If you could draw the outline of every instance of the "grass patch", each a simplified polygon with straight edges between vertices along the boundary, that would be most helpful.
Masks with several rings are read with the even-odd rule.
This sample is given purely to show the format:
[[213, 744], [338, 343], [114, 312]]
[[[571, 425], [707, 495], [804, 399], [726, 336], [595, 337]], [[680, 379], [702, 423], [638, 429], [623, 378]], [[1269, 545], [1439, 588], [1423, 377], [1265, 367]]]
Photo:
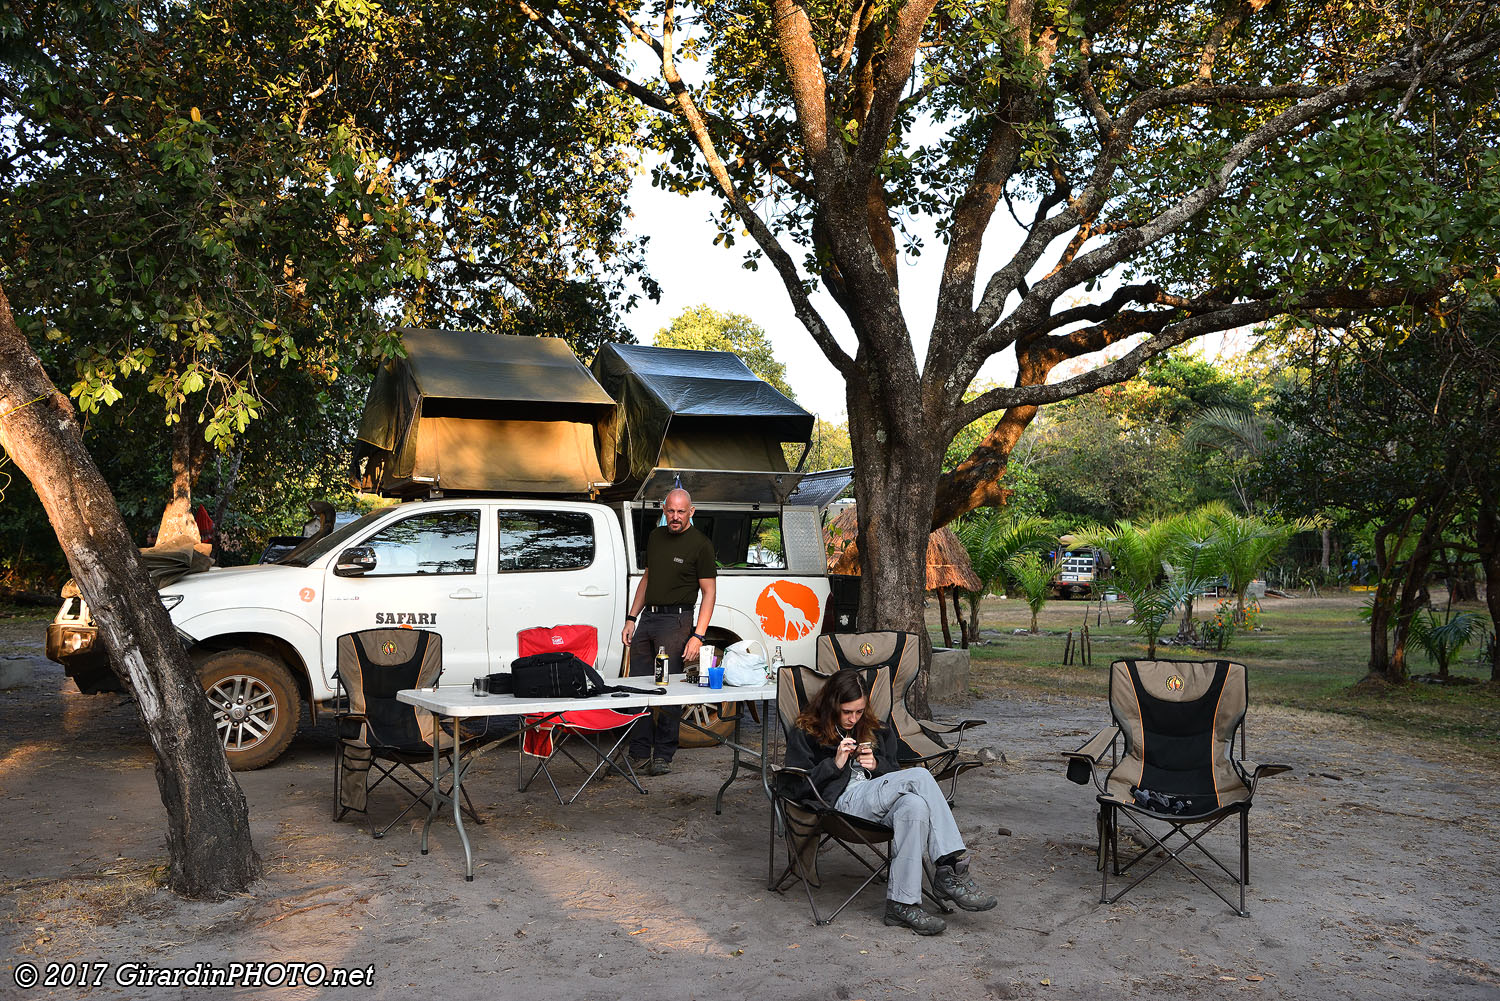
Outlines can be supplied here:
[[52, 879], [28, 880], [14, 886], [12, 922], [22, 943], [16, 951], [35, 954], [49, 944], [59, 932], [80, 933], [104, 925], [115, 925], [129, 918], [154, 913], [162, 904], [161, 892], [167, 884], [167, 865], [122, 858], [113, 865], [92, 874]]
[[[1389, 731], [1459, 741], [1474, 749], [1500, 754], [1500, 686], [1488, 684], [1488, 670], [1475, 667], [1473, 649], [1465, 650], [1465, 662], [1452, 668], [1453, 675], [1480, 683], [1451, 686], [1412, 683], [1401, 687], [1357, 685], [1367, 674], [1368, 627], [1357, 617], [1364, 595], [1341, 594], [1313, 599], [1269, 599], [1263, 603], [1262, 628], [1256, 632], [1236, 634], [1224, 654], [1205, 654], [1190, 647], [1158, 646], [1158, 657], [1181, 659], [1224, 656], [1248, 665], [1252, 701], [1358, 717]], [[971, 684], [987, 696], [1013, 692], [1107, 696], [1109, 663], [1123, 656], [1145, 657], [1146, 645], [1126, 622], [1131, 610], [1129, 604], [1110, 604], [1101, 620], [1097, 603], [1049, 601], [1039, 620], [1040, 635], [1013, 635], [1029, 625], [1029, 611], [1020, 601], [988, 598], [981, 609], [981, 628], [995, 631], [972, 651]], [[1086, 621], [1092, 635], [1093, 665], [1062, 665], [1067, 631], [1077, 633]], [[1413, 675], [1436, 670], [1417, 652], [1408, 663]], [[929, 626], [937, 642], [942, 641], [934, 607], [929, 610]]]

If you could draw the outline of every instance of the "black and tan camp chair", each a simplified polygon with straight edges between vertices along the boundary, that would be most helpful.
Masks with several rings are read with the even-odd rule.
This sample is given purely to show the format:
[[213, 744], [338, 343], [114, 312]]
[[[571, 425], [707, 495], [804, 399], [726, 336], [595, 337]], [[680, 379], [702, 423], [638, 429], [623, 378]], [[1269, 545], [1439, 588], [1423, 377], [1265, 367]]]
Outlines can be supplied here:
[[[409, 802], [387, 825], [372, 832], [377, 839], [419, 805], [430, 805], [431, 773], [435, 739], [442, 757], [452, 758], [452, 734], [434, 728], [433, 715], [396, 699], [400, 690], [436, 686], [442, 671], [441, 634], [423, 630], [390, 628], [365, 630], [340, 636], [337, 642], [336, 703], [335, 822], [350, 812], [368, 813], [368, 793], [387, 781], [407, 794]], [[500, 738], [489, 731], [488, 716], [464, 727], [463, 744], [465, 763]], [[463, 789], [467, 813], [477, 823], [483, 823]]]
[[[872, 882], [887, 879], [894, 833], [891, 827], [841, 812], [821, 798], [804, 769], [786, 766], [783, 761], [772, 765], [773, 823], [769, 889], [780, 892], [793, 878], [802, 882], [817, 925], [827, 925]], [[820, 850], [836, 843], [868, 870], [868, 876], [827, 916], [821, 913], [812, 890], [822, 886], [817, 864]], [[777, 681], [777, 711], [784, 728], [789, 731], [798, 716], [827, 681], [829, 676], [804, 666], [781, 667]], [[868, 714], [878, 716], [885, 726], [890, 726], [890, 670], [885, 667], [863, 668]], [[776, 832], [780, 832], [786, 851], [786, 863], [778, 875], [775, 870], [774, 844]], [[923, 893], [946, 913], [952, 909], [924, 888]]]
[[[1069, 780], [1085, 785], [1091, 777], [1098, 788], [1098, 867], [1102, 874], [1101, 903], [1112, 903], [1173, 861], [1217, 895], [1241, 916], [1245, 916], [1245, 888], [1249, 878], [1248, 815], [1259, 779], [1289, 770], [1289, 766], [1258, 764], [1244, 759], [1244, 721], [1248, 700], [1246, 666], [1226, 661], [1123, 660], [1112, 663], [1109, 693], [1114, 725], [1102, 730], [1076, 751], [1066, 752]], [[1238, 818], [1238, 871], [1227, 866], [1203, 844], [1203, 837], [1231, 816]], [[1239, 888], [1238, 906], [1183, 857], [1188, 848], [1196, 848]], [[1119, 848], [1119, 817], [1124, 816], [1143, 837], [1144, 848], [1122, 863]], [[1114, 895], [1109, 896], [1109, 876], [1122, 876], [1156, 851], [1163, 857]], [[1240, 756], [1236, 758], [1233, 745], [1236, 730], [1241, 738]], [[1166, 825], [1159, 837], [1146, 822]]]
[[[822, 635], [818, 641], [816, 663], [818, 671], [826, 675], [842, 668], [864, 670], [878, 666], [890, 667], [893, 702], [892, 723], [898, 736], [901, 764], [926, 766], [940, 783], [946, 783], [945, 794], [950, 804], [955, 800], [957, 778], [966, 771], [983, 766], [980, 761], [960, 757], [960, 745], [965, 730], [986, 724], [985, 720], [938, 721], [918, 719], [910, 711], [905, 699], [917, 677], [920, 664], [921, 642], [916, 634], [885, 631], [879, 632]], [[951, 745], [944, 740], [945, 736], [954, 739]]]

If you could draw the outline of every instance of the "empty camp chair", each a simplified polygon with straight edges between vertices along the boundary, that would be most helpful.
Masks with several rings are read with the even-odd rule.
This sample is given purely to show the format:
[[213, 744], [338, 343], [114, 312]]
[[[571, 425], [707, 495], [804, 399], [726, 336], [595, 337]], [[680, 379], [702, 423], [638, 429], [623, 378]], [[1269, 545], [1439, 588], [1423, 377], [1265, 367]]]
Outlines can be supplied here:
[[[1249, 877], [1248, 815], [1259, 779], [1289, 770], [1288, 766], [1259, 764], [1243, 760], [1243, 726], [1248, 697], [1245, 665], [1223, 661], [1120, 660], [1112, 664], [1109, 693], [1113, 723], [1076, 751], [1066, 753], [1069, 779], [1083, 785], [1092, 777], [1098, 789], [1098, 866], [1102, 873], [1101, 902], [1112, 903], [1172, 861], [1214, 892], [1241, 916], [1245, 916], [1245, 887]], [[1226, 819], [1238, 817], [1238, 866], [1233, 870], [1210, 852], [1201, 839]], [[1190, 846], [1197, 849], [1229, 877], [1239, 891], [1238, 907], [1182, 856]], [[1119, 817], [1124, 816], [1145, 838], [1146, 848], [1122, 863], [1119, 850]], [[1108, 893], [1109, 874], [1122, 875], [1157, 850], [1164, 856], [1112, 897]], [[1237, 729], [1241, 735], [1241, 758], [1234, 756], [1233, 738]], [[1146, 820], [1167, 825], [1160, 837], [1147, 826]]]
[[[891, 669], [893, 698], [892, 719], [899, 741], [901, 762], [907, 765], [919, 764], [929, 769], [941, 783], [946, 783], [945, 793], [950, 803], [955, 799], [957, 776], [982, 765], [978, 760], [960, 758], [960, 745], [964, 731], [985, 724], [985, 720], [971, 719], [949, 722], [918, 719], [911, 714], [906, 699], [919, 671], [921, 642], [916, 634], [885, 631], [879, 632], [822, 635], [818, 641], [816, 666], [819, 672], [825, 675], [842, 668], [865, 669], [874, 666], [886, 666]], [[945, 736], [955, 739], [951, 745], [944, 741]]]
[[[396, 699], [400, 690], [436, 686], [442, 671], [441, 635], [435, 632], [390, 627], [346, 634], [337, 640], [335, 724], [337, 735], [335, 779], [335, 822], [351, 811], [366, 813], [369, 793], [388, 780], [406, 793], [410, 801], [388, 824], [372, 833], [378, 839], [419, 804], [430, 805], [431, 771], [435, 741], [452, 772], [452, 734], [434, 728], [433, 715]], [[466, 762], [498, 738], [489, 733], [484, 719], [462, 731]], [[467, 812], [476, 823], [482, 823], [464, 789]]]
[[[526, 728], [521, 742], [519, 790], [525, 791], [539, 774], [546, 778], [560, 804], [571, 804], [597, 775], [612, 772], [621, 775], [642, 794], [646, 793], [622, 749], [629, 736], [631, 725], [650, 710], [585, 709], [568, 711], [551, 716], [533, 715], [526, 717]], [[569, 651], [593, 667], [598, 651], [597, 631], [593, 625], [559, 625], [518, 631], [518, 652], [521, 657], [552, 651]], [[559, 757], [565, 757], [586, 774], [578, 788], [566, 800], [553, 775], [552, 768]], [[582, 760], [573, 753], [575, 748], [589, 750]], [[536, 762], [529, 775], [525, 771], [528, 758]]]
[[[771, 872], [767, 888], [779, 893], [792, 878], [802, 882], [817, 925], [827, 925], [872, 882], [887, 879], [894, 833], [891, 827], [840, 812], [821, 798], [805, 770], [786, 766], [784, 762], [772, 765], [773, 823]], [[812, 889], [822, 887], [818, 869], [819, 850], [830, 843], [838, 845], [868, 869], [868, 876], [826, 917], [819, 909]], [[805, 666], [781, 667], [777, 682], [777, 713], [785, 729], [795, 726], [796, 718], [827, 681], [827, 676]], [[890, 726], [890, 670], [884, 666], [865, 669], [867, 713], [878, 716], [886, 726]], [[778, 875], [775, 870], [774, 841], [778, 830], [786, 848], [786, 863]], [[946, 912], [952, 910], [924, 887], [922, 893]]]

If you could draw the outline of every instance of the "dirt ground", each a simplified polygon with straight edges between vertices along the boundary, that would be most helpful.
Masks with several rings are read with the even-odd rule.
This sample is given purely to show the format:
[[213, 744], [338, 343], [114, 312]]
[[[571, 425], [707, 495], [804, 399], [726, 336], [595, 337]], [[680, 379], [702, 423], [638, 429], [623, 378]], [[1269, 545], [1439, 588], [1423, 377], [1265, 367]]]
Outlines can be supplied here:
[[[331, 742], [326, 728], [305, 728], [277, 765], [240, 776], [266, 877], [247, 894], [218, 903], [185, 903], [155, 885], [164, 859], [164, 821], [149, 750], [129, 703], [118, 696], [82, 696], [41, 653], [40, 623], [0, 622], [0, 655], [31, 662], [34, 678], [0, 698], [0, 997], [200, 997], [204, 989], [116, 987], [142, 969], [262, 961], [373, 969], [374, 988], [214, 989], [214, 996], [405, 998], [417, 991], [486, 999], [745, 998], [807, 999], [1128, 998], [1500, 998], [1500, 792], [1488, 758], [1445, 745], [1411, 747], [1334, 716], [1252, 708], [1251, 757], [1295, 766], [1262, 786], [1252, 816], [1250, 918], [1240, 918], [1186, 876], [1164, 871], [1113, 907], [1099, 905], [1091, 792], [1066, 781], [1060, 752], [1104, 723], [1103, 700], [1040, 698], [942, 703], [937, 715], [988, 718], [969, 740], [1005, 757], [962, 781], [957, 818], [975, 856], [974, 874], [1002, 900], [994, 912], [950, 915], [947, 934], [929, 939], [880, 924], [881, 892], [872, 887], [830, 926], [814, 927], [802, 888], [767, 892], [768, 805], [755, 781], [736, 784], [718, 817], [711, 802], [728, 757], [724, 750], [682, 751], [672, 775], [650, 780], [646, 798], [616, 780], [561, 808], [542, 787], [517, 794], [515, 751], [497, 751], [477, 766], [470, 785], [487, 823], [470, 829], [478, 868], [474, 883], [463, 881], [461, 848], [450, 820], [436, 824], [431, 855], [418, 854], [419, 821], [374, 841], [362, 819], [331, 822]], [[91, 987], [15, 989], [22, 964], [86, 964]], [[824, 894], [853, 883], [854, 862], [826, 857]], [[371, 806], [386, 815], [395, 801], [376, 795]], [[1228, 837], [1213, 840], [1232, 858]]]

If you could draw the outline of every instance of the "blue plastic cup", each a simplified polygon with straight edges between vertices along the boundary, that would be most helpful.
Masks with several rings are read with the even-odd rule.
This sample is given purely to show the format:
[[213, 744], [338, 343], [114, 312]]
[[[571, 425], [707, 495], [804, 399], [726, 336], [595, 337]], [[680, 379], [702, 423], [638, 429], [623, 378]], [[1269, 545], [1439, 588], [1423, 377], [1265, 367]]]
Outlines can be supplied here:
[[724, 682], [724, 667], [710, 667], [708, 671], [709, 685], [709, 689], [722, 689]]

